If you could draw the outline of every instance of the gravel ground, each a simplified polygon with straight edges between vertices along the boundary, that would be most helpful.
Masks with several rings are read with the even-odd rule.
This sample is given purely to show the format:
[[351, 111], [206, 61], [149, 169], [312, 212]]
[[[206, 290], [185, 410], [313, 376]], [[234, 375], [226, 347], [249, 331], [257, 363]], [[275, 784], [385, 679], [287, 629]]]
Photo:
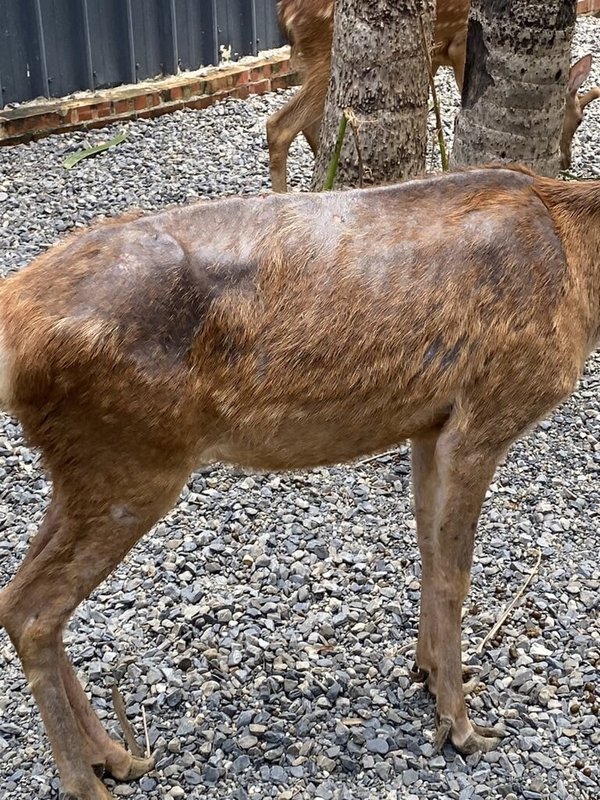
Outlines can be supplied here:
[[[283, 475], [243, 475], [221, 467], [193, 475], [177, 507], [78, 611], [67, 634], [69, 649], [106, 724], [117, 734], [110, 698], [110, 684], [117, 679], [136, 730], [142, 733], [144, 708], [151, 745], [160, 752], [157, 769], [136, 784], [115, 786], [115, 796], [137, 798], [349, 798], [425, 798], [590, 798], [598, 796], [600, 629], [598, 618], [600, 483], [600, 358], [592, 358], [575, 396], [512, 450], [490, 490], [480, 525], [472, 589], [463, 620], [468, 662], [480, 665], [484, 684], [469, 700], [476, 719], [505, 722], [509, 735], [497, 751], [463, 758], [447, 747], [440, 756], [432, 753], [433, 708], [431, 700], [406, 678], [416, 630], [420, 574], [409, 495], [409, 464], [406, 450], [364, 464]], [[22, 266], [71, 227], [136, 206], [152, 209], [193, 198], [255, 192], [269, 187], [264, 129], [265, 115], [282, 105], [289, 92], [129, 124], [127, 143], [68, 172], [61, 163], [75, 149], [110, 138], [112, 130], [48, 138], [37, 143], [3, 150], [0, 155], [0, 265], [4, 273]], [[13, 650], [2, 631], [0, 641], [0, 797], [21, 800], [56, 797], [58, 783], [39, 718]], [[49, 491], [35, 456], [24, 445], [17, 425], [3, 416], [0, 446], [0, 586], [10, 578], [39, 522]], [[574, 148], [574, 174], [600, 175], [600, 102], [590, 107]], [[478, 656], [474, 649], [535, 567], [532, 581], [501, 632]], [[289, 164], [293, 186], [307, 188], [312, 163], [305, 146], [296, 144]], [[600, 19], [580, 19], [575, 50], [580, 56], [598, 42]], [[450, 75], [439, 79], [449, 135], [457, 97]]]

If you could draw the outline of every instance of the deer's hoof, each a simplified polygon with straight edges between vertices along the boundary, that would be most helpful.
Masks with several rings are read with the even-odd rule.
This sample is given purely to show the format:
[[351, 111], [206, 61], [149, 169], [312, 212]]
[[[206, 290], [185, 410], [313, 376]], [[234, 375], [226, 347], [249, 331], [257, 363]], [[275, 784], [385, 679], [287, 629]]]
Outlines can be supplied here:
[[411, 682], [416, 683], [425, 683], [430, 673], [418, 666], [417, 662], [415, 661], [409, 670], [409, 678]]
[[497, 747], [506, 733], [505, 729], [501, 726], [497, 726], [489, 727], [485, 726], [473, 725], [473, 731], [463, 743], [459, 746], [454, 744], [455, 748], [462, 754], [467, 755], [477, 752], [489, 752]]
[[131, 781], [136, 780], [148, 772], [154, 769], [155, 763], [155, 757], [144, 758], [131, 755], [130, 760], [126, 767], [117, 770], [111, 769], [110, 771], [113, 777], [120, 781]]
[[455, 749], [462, 754], [469, 755], [478, 752], [488, 752], [496, 748], [507, 733], [502, 725], [491, 726], [482, 726], [471, 723], [472, 730], [463, 741], [455, 741], [452, 736], [453, 720], [447, 717], [443, 717], [439, 720], [433, 744], [437, 752], [441, 751], [445, 743], [450, 740]]

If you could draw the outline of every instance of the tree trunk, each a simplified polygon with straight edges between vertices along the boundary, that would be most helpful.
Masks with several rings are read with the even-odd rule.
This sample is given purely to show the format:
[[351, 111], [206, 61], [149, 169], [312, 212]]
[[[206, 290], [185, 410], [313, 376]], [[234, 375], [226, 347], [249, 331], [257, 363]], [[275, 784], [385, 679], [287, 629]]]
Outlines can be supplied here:
[[452, 162], [453, 166], [463, 166], [502, 161], [525, 163], [544, 175], [557, 175], [560, 165], [560, 143], [572, 38], [576, 17], [576, 0], [472, 0], [467, 41], [467, 52], [461, 109], [456, 123]]
[[[365, 184], [374, 184], [413, 177], [424, 172], [425, 167], [428, 88], [427, 49], [431, 46], [434, 0], [336, 0], [330, 86], [320, 136], [320, 143], [313, 176], [313, 189], [321, 190], [332, 157], [343, 111], [349, 108], [357, 122], [358, 140]], [[336, 186], [357, 186], [359, 177], [359, 162], [353, 133], [349, 124], [337, 174]]]

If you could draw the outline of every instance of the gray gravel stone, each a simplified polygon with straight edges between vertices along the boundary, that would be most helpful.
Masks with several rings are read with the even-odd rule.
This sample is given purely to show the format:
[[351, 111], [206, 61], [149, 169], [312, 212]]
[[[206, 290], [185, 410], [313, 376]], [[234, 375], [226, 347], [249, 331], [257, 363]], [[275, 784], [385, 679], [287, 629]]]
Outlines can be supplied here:
[[376, 738], [372, 739], [368, 739], [366, 743], [367, 749], [371, 752], [378, 753], [383, 755], [387, 754], [389, 750], [389, 746], [386, 740], [382, 738]]

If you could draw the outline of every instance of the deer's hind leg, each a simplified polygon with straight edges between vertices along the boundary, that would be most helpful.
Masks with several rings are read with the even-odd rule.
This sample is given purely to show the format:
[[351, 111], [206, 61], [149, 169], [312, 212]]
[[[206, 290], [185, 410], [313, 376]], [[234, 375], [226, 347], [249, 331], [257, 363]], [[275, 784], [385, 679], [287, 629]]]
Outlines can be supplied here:
[[319, 73], [309, 73], [302, 86], [285, 106], [267, 119], [267, 137], [269, 152], [269, 163], [273, 192], [287, 192], [287, 162], [290, 146], [298, 134], [303, 131], [313, 152], [318, 148], [318, 135], [325, 102], [328, 85], [327, 77], [324, 81]]
[[461, 610], [469, 588], [475, 531], [485, 494], [505, 447], [494, 445], [491, 435], [482, 436], [476, 420], [465, 419], [457, 412], [438, 434], [414, 440], [413, 463], [418, 534], [423, 563], [422, 602], [417, 650], [417, 669], [422, 671], [435, 695], [439, 722], [436, 744], [439, 748], [448, 737], [458, 750], [466, 753], [494, 748], [499, 740], [501, 729], [477, 726], [469, 719], [464, 696], [461, 644]]
[[321, 117], [304, 128], [302, 132], [312, 151], [314, 157], [316, 157], [318, 149], [320, 132], [322, 120]]
[[119, 456], [115, 448], [109, 465], [93, 473], [89, 465], [103, 463], [87, 450], [85, 461], [70, 463], [68, 470], [53, 471], [62, 476], [58, 492], [62, 502], [50, 504], [50, 518], [32, 543], [33, 555], [27, 557], [12, 581], [0, 592], [0, 624], [5, 627], [17, 651], [46, 729], [65, 792], [77, 800], [105, 800], [110, 796], [92, 766], [104, 766], [119, 779], [136, 777], [150, 767], [151, 763], [134, 757], [110, 739], [91, 707], [74, 673], [63, 647], [62, 634], [67, 621], [77, 606], [119, 563], [129, 550], [174, 503], [187, 476], [187, 470], [162, 467], [153, 469]]
[[[411, 680], [425, 683], [432, 695], [436, 696], [437, 692], [434, 650], [435, 618], [435, 544], [437, 515], [439, 508], [441, 486], [436, 454], [436, 448], [442, 428], [434, 428], [413, 438], [411, 445], [411, 469], [418, 542], [421, 560], [421, 590], [419, 632], [415, 661], [410, 673]], [[471, 669], [462, 666], [463, 693], [468, 694], [479, 682]]]

